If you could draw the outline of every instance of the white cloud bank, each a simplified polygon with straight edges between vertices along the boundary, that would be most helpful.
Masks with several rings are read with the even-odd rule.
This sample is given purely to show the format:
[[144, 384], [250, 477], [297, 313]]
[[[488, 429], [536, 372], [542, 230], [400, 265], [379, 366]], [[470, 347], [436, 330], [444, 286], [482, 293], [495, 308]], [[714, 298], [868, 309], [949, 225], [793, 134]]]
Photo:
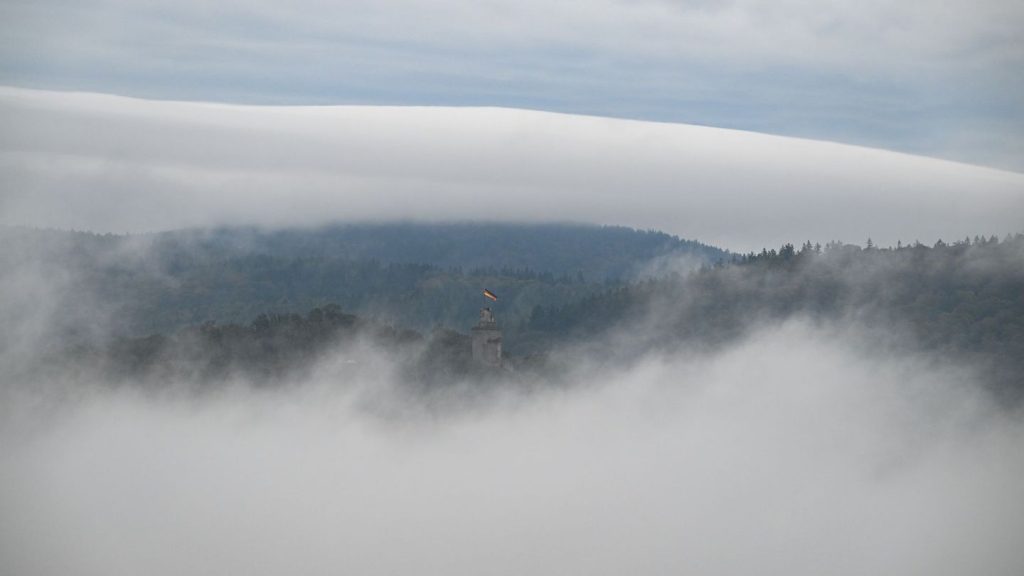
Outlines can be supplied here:
[[1016, 232], [1024, 228], [1024, 175], [938, 160], [852, 146], [704, 127], [488, 108], [363, 107], [266, 107], [151, 101], [92, 94], [48, 92], [0, 88], [0, 223], [112, 231], [138, 231], [225, 224], [312, 225], [339, 220], [421, 219], [568, 220], [656, 228], [741, 251], [806, 239], [888, 243]]
[[11, 574], [414, 574], [847, 574], [1018, 575], [1024, 567], [1019, 537], [1024, 531], [1024, 425], [991, 407], [964, 371], [904, 358], [862, 355], [843, 335], [793, 323], [763, 332], [713, 357], [653, 358], [629, 369], [580, 373], [575, 389], [556, 389], [436, 416], [412, 411], [381, 418], [358, 408], [386, 388], [386, 377], [355, 383], [337, 375], [282, 390], [180, 398], [81, 388], [55, 408], [28, 391], [13, 395], [18, 417], [0, 427], [0, 562]]

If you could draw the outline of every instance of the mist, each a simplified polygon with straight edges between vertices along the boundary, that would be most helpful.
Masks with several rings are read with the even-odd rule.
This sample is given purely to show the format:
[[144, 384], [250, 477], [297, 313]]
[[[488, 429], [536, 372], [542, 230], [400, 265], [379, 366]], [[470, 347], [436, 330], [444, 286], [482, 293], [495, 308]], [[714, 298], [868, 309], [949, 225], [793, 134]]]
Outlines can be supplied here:
[[0, 92], [0, 172], [6, 184], [0, 195], [0, 224], [116, 232], [135, 232], [224, 225], [311, 226], [339, 221], [413, 220], [571, 221], [658, 229], [741, 252], [808, 238], [862, 242], [869, 237], [882, 245], [917, 240], [927, 243], [970, 235], [1015, 233], [1024, 225], [1024, 175], [869, 148], [691, 125], [645, 122], [497, 108], [337, 106], [258, 106], [152, 101], [111, 96], [4, 88]]
[[497, 389], [486, 401], [468, 401], [455, 392], [435, 403], [412, 402], [388, 373], [341, 378], [326, 365], [316, 375], [285, 389], [255, 390], [242, 384], [199, 397], [183, 391], [87, 386], [60, 393], [26, 389], [11, 397], [19, 416], [5, 421], [0, 452], [0, 555], [9, 574], [338, 573], [505, 574], [540, 573], [863, 573], [1018, 574], [1024, 563], [1017, 537], [1023, 531], [1024, 423], [1012, 413], [995, 406], [972, 379], [971, 369], [931, 358], [865, 353], [855, 330], [794, 320], [756, 333], [715, 353], [656, 354], [614, 370], [582, 357], [561, 387]]
[[[908, 341], [897, 323], [867, 325], [863, 300], [834, 315], [759, 316], [732, 337], [656, 347], [667, 321], [694, 313], [699, 303], [677, 299], [675, 309], [621, 325], [578, 345], [551, 350], [560, 370], [480, 380], [471, 375], [427, 388], [408, 380], [396, 351], [365, 340], [329, 349], [303, 370], [288, 372], [269, 385], [236, 373], [213, 385], [191, 379], [187, 370], [154, 379], [144, 373], [118, 381], [74, 363], [37, 370], [67, 314], [84, 315], [96, 329], [86, 339], [102, 338], [117, 324], [101, 294], [89, 294], [78, 277], [53, 277], [51, 269], [29, 257], [0, 276], [0, 315], [6, 319], [0, 369], [0, 560], [4, 572], [16, 574], [276, 574], [281, 572], [391, 574], [643, 573], [1019, 574], [1024, 562], [1017, 536], [1023, 532], [1024, 424], [1018, 405], [1003, 403], [987, 388], [984, 371], [959, 357], [893, 343]], [[996, 278], [1017, 278], [1023, 270], [1015, 242], [965, 249], [954, 270]], [[859, 293], [877, 277], [886, 286], [893, 269], [841, 267], [840, 281]], [[761, 280], [747, 268], [723, 269], [736, 291], [750, 290]], [[137, 268], [149, 260], [144, 241], [111, 256]], [[651, 273], [693, 274], [685, 261], [652, 263]], [[828, 268], [816, 259], [788, 280], [797, 285]], [[913, 253], [893, 253], [889, 268], [910, 257]]]
[[[20, 574], [418, 573], [422, 574], [635, 573], [1020, 574], [1024, 566], [1018, 535], [1024, 532], [1024, 422], [1018, 405], [1004, 403], [989, 390], [985, 367], [960, 356], [906, 344], [912, 337], [865, 288], [890, 285], [892, 269], [811, 266], [758, 293], [763, 276], [728, 267], [717, 277], [726, 289], [703, 294], [773, 297], [797, 291], [811, 275], [840, 271], [832, 281], [855, 296], [824, 314], [784, 310], [699, 333], [700, 296], [652, 300], [645, 316], [551, 352], [557, 370], [478, 380], [474, 375], [426, 388], [408, 379], [400, 354], [369, 339], [334, 347], [269, 383], [232, 372], [214, 385], [173, 369], [157, 379], [141, 371], [116, 380], [89, 365], [47, 363], [65, 333], [89, 344], [115, 335], [126, 311], [82, 279], [100, 262], [76, 268], [10, 250], [0, 280], [0, 572]], [[265, 108], [154, 102], [99, 96], [4, 90], [0, 166], [8, 182], [0, 199], [4, 224], [131, 230], [244, 223], [269, 227], [389, 219], [579, 220], [656, 227], [741, 250], [801, 238], [947, 239], [1020, 230], [1021, 175], [868, 149], [713, 129], [493, 109]], [[987, 261], [968, 248], [950, 271], [1000, 279], [1004, 292], [1024, 271], [1016, 241]], [[637, 268], [639, 277], [700, 277], [691, 259], [662, 258]], [[152, 265], [145, 238], [103, 255], [127, 272]], [[929, 259], [907, 252], [890, 258], [891, 268]], [[691, 330], [670, 345], [660, 345], [681, 322]], [[983, 346], [990, 355], [1013, 348], [998, 339]]]

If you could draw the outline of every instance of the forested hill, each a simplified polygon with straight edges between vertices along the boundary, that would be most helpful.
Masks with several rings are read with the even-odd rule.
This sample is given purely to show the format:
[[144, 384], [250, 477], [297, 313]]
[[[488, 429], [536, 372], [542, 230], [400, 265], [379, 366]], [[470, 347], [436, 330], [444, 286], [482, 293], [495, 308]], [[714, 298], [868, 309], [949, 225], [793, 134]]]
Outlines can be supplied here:
[[[739, 256], [694, 270], [644, 279], [588, 281], [585, 275], [520, 269], [470, 269], [319, 255], [289, 256], [284, 243], [279, 254], [244, 252], [242, 247], [192, 234], [187, 241], [146, 238], [6, 229], [0, 251], [0, 270], [18, 283], [1, 284], [32, 295], [24, 310], [48, 310], [62, 350], [78, 350], [84, 359], [109, 358], [113, 365], [131, 374], [183, 364], [209, 376], [237, 370], [271, 374], [306, 364], [335, 342], [370, 337], [386, 349], [413, 357], [408, 369], [430, 381], [437, 374], [458, 376], [469, 370], [467, 332], [483, 302], [480, 288], [488, 287], [502, 295], [496, 306], [505, 336], [505, 348], [512, 356], [557, 359], [577, 345], [598, 347], [593, 357], [624, 363], [660, 348], [713, 347], [738, 340], [755, 328], [796, 318], [862, 331], [879, 346], [955, 360], [980, 371], [984, 379], [1016, 399], [1024, 398], [1024, 236], [885, 248], [839, 244], [791, 246]], [[87, 328], [97, 325], [104, 340], [89, 336]], [[18, 321], [19, 310], [9, 307], [12, 321]], [[26, 325], [38, 333], [37, 322]]]
[[569, 224], [454, 223], [446, 224], [401, 223], [335, 225], [312, 229], [290, 229], [267, 231], [251, 228], [224, 228], [194, 231], [175, 231], [157, 235], [157, 244], [162, 250], [176, 252], [186, 248], [201, 254], [229, 255], [233, 254], [260, 255], [282, 258], [321, 258], [406, 264], [421, 264], [467, 271], [483, 269], [527, 270], [556, 275], [581, 276], [591, 282], [631, 279], [651, 260], [658, 257], [687, 255], [704, 262], [716, 262], [728, 257], [727, 251], [691, 240], [683, 240], [659, 231], [643, 231], [622, 227]]
[[510, 329], [525, 322], [536, 305], [561, 305], [634, 278], [659, 262], [682, 259], [692, 264], [716, 262], [727, 254], [721, 250], [658, 232], [644, 232], [626, 228], [569, 225], [455, 224], [379, 224], [300, 230], [263, 231], [252, 229], [193, 230], [126, 236], [44, 230], [0, 229], [0, 267], [7, 272], [31, 270], [38, 278], [47, 303], [73, 303], [59, 318], [68, 332], [88, 330], [100, 316], [113, 333], [131, 336], [162, 333], [205, 322], [246, 323], [263, 312], [301, 313], [333, 302], [352, 313], [386, 323], [428, 331], [439, 325], [464, 329], [475, 320], [485, 286], [500, 294], [500, 319]]
[[798, 249], [791, 245], [741, 257], [726, 265], [705, 269], [689, 275], [666, 277], [618, 287], [565, 305], [536, 308], [522, 337], [535, 343], [602, 341], [604, 336], [627, 331], [633, 350], [618, 351], [623, 354], [684, 345], [706, 347], [734, 340], [753, 328], [797, 317], [817, 322], [840, 321], [845, 325], [862, 328], [882, 339], [880, 345], [939, 354], [947, 358], [960, 359], [984, 371], [990, 382], [1018, 397], [1024, 397], [1024, 234], [1000, 240], [991, 237], [925, 246], [919, 244], [883, 249], [833, 243], [824, 247], [807, 244]]

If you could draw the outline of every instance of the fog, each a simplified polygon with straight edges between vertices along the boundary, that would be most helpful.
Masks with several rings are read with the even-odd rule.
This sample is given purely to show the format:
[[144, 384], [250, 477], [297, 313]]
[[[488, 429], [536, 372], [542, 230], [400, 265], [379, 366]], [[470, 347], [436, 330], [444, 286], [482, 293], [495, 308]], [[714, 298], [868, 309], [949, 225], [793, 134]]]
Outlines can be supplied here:
[[[54, 339], [69, 326], [90, 326], [75, 338], [101, 339], [116, 331], [117, 303], [87, 292], [74, 272], [26, 256], [3, 263], [0, 287], [0, 572], [15, 574], [395, 574], [641, 573], [1020, 574], [1024, 569], [1019, 537], [1024, 531], [1024, 418], [987, 391], [981, 368], [914, 349], [896, 324], [870, 329], [855, 321], [863, 301], [829, 320], [796, 316], [748, 327], [710, 347], [691, 342], [639, 354], [607, 354], [610, 348], [642, 347], [689, 304], [673, 299], [677, 310], [602, 336], [604, 342], [553, 351], [565, 372], [486, 382], [467, 380], [425, 391], [404, 380], [392, 352], [363, 343], [327, 354], [305, 372], [266, 387], [239, 377], [209, 388], [191, 380], [115, 382], [74, 366], [39, 370]], [[112, 230], [143, 230], [219, 224], [308, 225], [337, 220], [425, 219], [575, 220], [656, 227], [737, 250], [802, 239], [931, 240], [1019, 230], [1024, 199], [1022, 175], [848, 146], [705, 128], [491, 109], [397, 108], [265, 108], [139, 101], [106, 96], [2, 90], [0, 223]], [[690, 272], [693, 262], [661, 258], [643, 268], [641, 277]], [[147, 265], [145, 241], [110, 256], [130, 268]], [[852, 269], [844, 280], [855, 288], [888, 271]], [[993, 264], [965, 253], [962, 269], [984, 274]], [[727, 279], [751, 283], [741, 269]]]
[[870, 237], [879, 244], [1017, 232], [1024, 223], [1024, 175], [855, 146], [688, 125], [644, 122], [495, 108], [395, 107], [263, 107], [150, 101], [91, 94], [63, 93], [4, 88], [0, 92], [0, 224], [40, 226], [119, 232], [222, 225], [305, 226], [337, 221], [428, 220], [572, 221], [654, 228], [742, 252], [809, 238], [861, 242]]
[[[682, 345], [638, 355], [607, 355], [608, 346], [636, 346], [659, 328], [659, 318], [605, 335], [606, 344], [553, 351], [565, 372], [481, 383], [471, 378], [425, 391], [404, 380], [392, 350], [341, 347], [298, 376], [260, 387], [239, 377], [211, 387], [192, 381], [111, 381], [76, 367], [32, 371], [68, 313], [84, 316], [101, 336], [113, 325], [102, 295], [82, 293], [80, 278], [53, 276], [51, 269], [28, 259], [0, 275], [0, 374], [0, 572], [15, 574], [381, 574], [616, 574], [741, 573], [794, 574], [1020, 574], [1024, 566], [1018, 535], [1024, 532], [1024, 420], [1017, 409], [996, 403], [975, 367], [899, 345], [907, 335], [852, 322], [856, 309], [831, 321], [797, 316], [756, 326], [714, 347]], [[990, 274], [993, 262], [966, 252], [961, 266], [973, 273]], [[145, 243], [125, 248], [124, 261], [145, 265]], [[684, 271], [687, 263], [657, 261], [650, 274]], [[851, 284], [886, 270], [850, 270]], [[737, 268], [733, 282], [756, 282]]]
[[1019, 574], [1024, 562], [1018, 539], [1024, 528], [1022, 420], [996, 407], [973, 384], [970, 370], [927, 358], [865, 353], [856, 331], [793, 321], [758, 332], [718, 353], [650, 356], [635, 364], [609, 370], [583, 358], [566, 385], [526, 391], [500, 388], [483, 401], [463, 402], [458, 392], [432, 404], [410, 401], [387, 375], [341, 378], [327, 364], [316, 376], [289, 389], [255, 391], [240, 384], [209, 395], [88, 387], [23, 391], [8, 398], [20, 409], [0, 427], [0, 559], [11, 574], [277, 574], [282, 572], [388, 574], [642, 573]]

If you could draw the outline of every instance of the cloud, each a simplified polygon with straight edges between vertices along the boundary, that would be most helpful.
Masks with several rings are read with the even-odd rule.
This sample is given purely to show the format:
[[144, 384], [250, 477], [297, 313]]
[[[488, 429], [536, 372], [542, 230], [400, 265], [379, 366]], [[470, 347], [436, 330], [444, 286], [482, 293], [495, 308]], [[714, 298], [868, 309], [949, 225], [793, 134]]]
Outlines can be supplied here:
[[[726, 3], [661, 1], [469, 2], [464, 0], [367, 2], [306, 0], [285, 5], [264, 1], [217, 3], [47, 0], [6, 4], [0, 24], [0, 82], [26, 86], [101, 91], [152, 97], [282, 103], [487, 104], [705, 124], [859, 143], [1021, 169], [1024, 110], [1011, 95], [1024, 91], [1018, 71], [1024, 63], [1024, 47], [1017, 33], [1024, 19], [1019, 3], [1006, 1], [815, 2], [740, 0]], [[981, 143], [972, 137], [982, 131], [987, 135]]]
[[6, 421], [0, 451], [0, 551], [8, 568], [18, 573], [136, 574], [325, 572], [463, 574], [581, 573], [601, 574], [687, 572], [1017, 574], [1024, 562], [1015, 537], [1024, 527], [1022, 424], [994, 407], [971, 385], [969, 371], [909, 358], [859, 355], [843, 333], [792, 323], [771, 328], [714, 356], [656, 356], [622, 369], [579, 370], [569, 388], [549, 388], [525, 396], [511, 390], [475, 407], [460, 406], [456, 395], [440, 412], [411, 405], [397, 412], [366, 411], [365, 405], [381, 405], [387, 377], [353, 381], [328, 372], [298, 387], [258, 392], [238, 388], [203, 397], [79, 388], [70, 400], [44, 402], [30, 391], [16, 400], [22, 418]]
[[227, 224], [312, 225], [334, 220], [569, 220], [656, 228], [741, 251], [805, 239], [861, 241], [870, 236], [879, 244], [1019, 231], [1024, 211], [1024, 175], [863, 148], [703, 127], [489, 108], [362, 107], [261, 107], [149, 101], [106, 96], [4, 89], [0, 94], [4, 130], [0, 142], [0, 171], [6, 184], [0, 199], [0, 223], [112, 231], [138, 231]]

